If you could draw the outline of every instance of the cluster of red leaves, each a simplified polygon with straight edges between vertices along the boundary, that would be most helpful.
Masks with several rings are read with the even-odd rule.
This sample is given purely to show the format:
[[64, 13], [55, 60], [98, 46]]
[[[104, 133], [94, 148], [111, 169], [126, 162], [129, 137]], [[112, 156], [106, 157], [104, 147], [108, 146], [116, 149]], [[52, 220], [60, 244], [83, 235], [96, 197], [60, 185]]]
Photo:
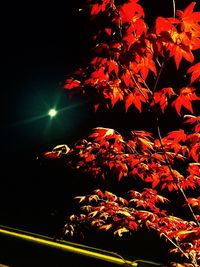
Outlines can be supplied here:
[[[150, 30], [144, 20], [145, 15], [142, 6], [135, 0], [123, 1], [122, 3], [112, 0], [96, 1], [98, 0], [88, 0], [91, 17], [94, 23], [97, 18], [101, 17], [106, 18], [106, 22], [102, 25], [95, 36], [96, 45], [91, 59], [86, 68], [82, 68], [71, 77], [67, 78], [64, 88], [70, 90], [71, 94], [78, 93], [94, 97], [95, 110], [103, 103], [107, 108], [112, 107], [118, 102], [124, 102], [126, 111], [133, 105], [140, 112], [146, 107], [160, 106], [163, 113], [169, 104], [175, 107], [176, 112], [180, 115], [182, 106], [193, 114], [192, 101], [200, 99], [196, 93], [196, 89], [192, 84], [200, 80], [200, 62], [196, 63], [185, 70], [185, 74], [191, 74], [190, 84], [186, 84], [180, 88], [166, 87], [160, 89], [157, 85], [157, 80], [160, 76], [163, 67], [169, 59], [173, 58], [177, 69], [178, 69], [183, 58], [191, 64], [195, 61], [194, 51], [200, 48], [200, 12], [195, 12], [194, 9], [196, 2], [192, 2], [184, 11], [177, 10], [175, 18], [170, 18], [158, 17], [155, 22], [153, 28]], [[156, 80], [155, 84], [148, 85], [148, 77], [152, 77]], [[102, 33], [108, 36], [105, 40], [101, 40]]]
[[[156, 190], [154, 189], [145, 188], [141, 193], [134, 190], [129, 190], [129, 199], [118, 197], [114, 194], [107, 191], [103, 192], [99, 189], [95, 190], [92, 195], [80, 196], [76, 197], [81, 205], [80, 213], [71, 215], [64, 227], [65, 235], [73, 235], [81, 229], [87, 228], [90, 229], [94, 228], [102, 231], [112, 231], [116, 235], [120, 236], [146, 228], [150, 231], [156, 232], [160, 237], [164, 237], [165, 240], [169, 239], [176, 243], [177, 247], [170, 250], [171, 253], [179, 254], [182, 257], [184, 257], [188, 260], [192, 259], [199, 267], [200, 261], [200, 227], [195, 222], [183, 220], [183, 219], [167, 214], [167, 212], [159, 207], [169, 201], [164, 197], [158, 194]], [[187, 266], [183, 264], [184, 265], [172, 265], [175, 266]]]
[[[71, 215], [64, 228], [66, 234], [72, 235], [76, 232], [88, 227], [106, 231], [112, 231], [115, 235], [120, 236], [146, 228], [169, 241], [172, 246], [171, 253], [182, 257], [181, 263], [170, 263], [173, 267], [200, 266], [200, 196], [187, 197], [184, 192], [190, 189], [198, 191], [200, 187], [200, 116], [192, 115], [184, 115], [185, 122], [191, 131], [180, 129], [170, 132], [162, 138], [159, 133], [156, 139], [150, 132], [142, 131], [132, 131], [129, 138], [125, 139], [122, 135], [113, 129], [100, 127], [94, 128], [88, 138], [78, 141], [70, 148], [65, 145], [57, 146], [51, 151], [45, 153], [43, 157], [63, 160], [66, 165], [96, 178], [111, 179], [116, 177], [119, 182], [125, 177], [134, 181], [134, 190], [130, 190], [128, 200], [107, 191], [103, 192], [99, 189], [86, 196], [76, 197], [82, 206], [80, 213]], [[104, 20], [93, 37], [95, 44], [92, 56], [86, 68], [82, 68], [66, 79], [65, 88], [73, 95], [77, 93], [93, 98], [95, 110], [102, 104], [111, 109], [119, 102], [124, 102], [126, 112], [133, 105], [140, 113], [146, 108], [151, 112], [157, 113], [159, 107], [163, 113], [172, 106], [180, 117], [184, 108], [193, 114], [193, 101], [200, 100], [198, 89], [200, 78], [200, 64], [196, 56], [196, 50], [200, 48], [200, 12], [194, 11], [196, 2], [192, 2], [182, 11], [177, 9], [175, 17], [171, 18], [157, 17], [152, 28], [146, 24], [144, 11], [138, 0], [121, 1], [113, 0], [87, 0], [92, 22]], [[183, 207], [187, 206], [191, 210], [192, 220], [188, 221], [175, 216], [159, 207], [167, 203], [168, 199], [156, 192], [163, 193], [181, 192], [185, 199]], [[182, 61], [185, 61], [183, 83], [179, 88], [169, 84], [168, 80], [159, 83], [163, 72], [169, 62], [174, 62], [174, 70], [178, 73]], [[145, 189], [141, 192], [136, 191], [138, 181], [143, 184]]]
[[[122, 236], [122, 234], [141, 230], [145, 227], [156, 232], [160, 235], [177, 243], [177, 248], [172, 248], [171, 253], [178, 253], [183, 255], [183, 259], [190, 259], [190, 254], [193, 253], [193, 260], [199, 263], [200, 251], [199, 243], [200, 233], [199, 226], [196, 221], [188, 222], [182, 219], [168, 214], [157, 206], [157, 202], [167, 202], [166, 198], [157, 194], [157, 191], [169, 192], [181, 190], [194, 189], [199, 190], [200, 186], [200, 172], [199, 155], [200, 147], [199, 124], [199, 117], [192, 115], [186, 115], [185, 118], [188, 125], [192, 124], [192, 129], [189, 134], [182, 129], [170, 132], [164, 138], [154, 138], [151, 133], [143, 131], [131, 131], [131, 139], [125, 140], [120, 133], [112, 129], [100, 127], [94, 128], [88, 138], [76, 142], [72, 148], [65, 145], [56, 146], [52, 151], [44, 154], [45, 158], [64, 160], [64, 164], [94, 177], [100, 177], [104, 179], [111, 179], [117, 177], [119, 182], [125, 177], [134, 181], [135, 188], [137, 187], [138, 179], [143, 182], [146, 187], [141, 193], [134, 190], [129, 190], [130, 200], [119, 197], [107, 191], [104, 193], [97, 189], [94, 194], [86, 196], [77, 197], [83, 206], [80, 214], [71, 216], [65, 227], [65, 234], [69, 233], [80, 232], [82, 228], [93, 227], [100, 230], [112, 230], [115, 235]], [[190, 206], [195, 209], [200, 210], [200, 201], [199, 197], [190, 197], [186, 200]], [[196, 219], [200, 220], [200, 215], [196, 214]], [[181, 162], [181, 168], [178, 167]]]
[[[89, 135], [88, 140], [84, 139], [77, 142], [66, 154], [65, 147], [59, 146], [64, 152], [56, 150], [57, 157], [65, 160], [66, 164], [73, 169], [78, 169], [95, 177], [100, 177], [104, 179], [108, 176], [111, 177], [117, 177], [119, 181], [124, 177], [134, 177], [135, 183], [140, 179], [149, 185], [153, 188], [168, 189], [169, 191], [178, 190], [179, 185], [183, 189], [200, 187], [200, 165], [198, 162], [200, 153], [200, 137], [198, 132], [185, 133], [182, 129], [171, 132], [160, 140], [153, 137], [150, 132], [140, 131], [131, 131], [131, 139], [125, 140], [119, 133], [112, 129], [99, 127], [93, 129], [92, 133]], [[45, 157], [50, 158], [55, 157], [55, 148], [53, 151], [45, 153]], [[183, 161], [187, 169], [178, 169], [174, 166]], [[166, 156], [172, 167], [169, 168]], [[194, 128], [199, 130], [198, 122]], [[195, 120], [195, 115], [189, 118]]]

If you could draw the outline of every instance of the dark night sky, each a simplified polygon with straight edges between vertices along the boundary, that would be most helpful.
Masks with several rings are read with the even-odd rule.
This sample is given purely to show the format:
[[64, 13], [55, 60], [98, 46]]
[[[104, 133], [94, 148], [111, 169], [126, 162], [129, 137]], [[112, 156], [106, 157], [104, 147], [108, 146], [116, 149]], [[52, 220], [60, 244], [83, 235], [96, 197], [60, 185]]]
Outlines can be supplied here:
[[[17, 223], [21, 226], [26, 226], [20, 221], [27, 217], [32, 217], [40, 213], [50, 214], [54, 208], [49, 206], [54, 202], [53, 191], [54, 186], [53, 175], [46, 170], [42, 171], [38, 165], [36, 158], [41, 152], [58, 144], [72, 140], [88, 116], [81, 105], [76, 101], [69, 101], [62, 87], [66, 74], [80, 63], [83, 52], [81, 46], [83, 36], [81, 18], [78, 11], [78, 1], [73, 1], [67, 5], [62, 3], [53, 3], [43, 4], [32, 1], [25, 3], [19, 1], [15, 3], [6, 2], [3, 6], [2, 31], [1, 42], [2, 46], [1, 53], [1, 72], [2, 76], [1, 83], [1, 135], [0, 142], [2, 154], [1, 159], [1, 211], [2, 223], [10, 225]], [[46, 115], [49, 109], [55, 106], [59, 110], [64, 108], [53, 121]], [[34, 215], [29, 215], [37, 211]]]
[[[69, 100], [62, 87], [66, 74], [82, 63], [87, 59], [87, 33], [84, 18], [78, 11], [81, 0], [72, 0], [64, 3], [56, 1], [41, 4], [34, 1], [21, 2], [17, 1], [13, 3], [7, 1], [2, 7], [1, 58], [2, 74], [1, 85], [1, 113], [0, 117], [1, 123], [0, 139], [1, 153], [1, 195], [0, 199], [1, 207], [0, 223], [37, 231], [46, 232], [45, 225], [48, 219], [50, 232], [56, 224], [57, 216], [60, 212], [58, 206], [65, 198], [65, 189], [69, 190], [69, 184], [58, 177], [60, 173], [51, 172], [37, 165], [36, 158], [39, 153], [58, 144], [72, 142], [85, 136], [92, 127], [101, 126], [114, 128], [121, 121], [121, 129], [127, 124], [132, 129], [132, 125], [128, 124], [124, 114], [110, 113], [102, 113], [105, 117], [93, 114], [86, 104], [82, 104], [76, 100]], [[158, 10], [164, 15], [169, 16], [172, 11], [166, 8], [169, 0], [162, 1], [158, 0], [143, 0], [147, 16], [153, 18]], [[51, 120], [45, 115], [54, 105], [59, 109], [67, 108], [59, 113], [57, 117]], [[157, 10], [149, 8], [146, 2], [154, 2]], [[43, 218], [44, 222], [39, 223], [39, 218]], [[147, 129], [151, 122], [146, 122]], [[185, 5], [190, 2], [185, 0]], [[177, 4], [183, 3], [177, 0]]]

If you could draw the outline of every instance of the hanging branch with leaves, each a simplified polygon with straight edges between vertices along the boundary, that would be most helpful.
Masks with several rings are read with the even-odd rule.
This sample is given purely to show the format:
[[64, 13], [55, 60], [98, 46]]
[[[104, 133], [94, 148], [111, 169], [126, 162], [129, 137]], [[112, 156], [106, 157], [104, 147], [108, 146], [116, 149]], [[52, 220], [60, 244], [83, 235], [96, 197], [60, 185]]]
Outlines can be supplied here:
[[[183, 120], [182, 127], [161, 136], [159, 124], [154, 126], [158, 128], [157, 135], [143, 130], [133, 130], [127, 139], [113, 129], [102, 127], [93, 128], [87, 139], [80, 140], [71, 147], [60, 146], [43, 154], [45, 159], [52, 158], [63, 161], [68, 167], [85, 173], [97, 179], [117, 179], [119, 184], [125, 179], [130, 179], [133, 187], [128, 193], [128, 198], [120, 197], [113, 193], [99, 189], [88, 195], [76, 197], [81, 205], [80, 212], [70, 216], [64, 227], [64, 235], [71, 235], [89, 228], [94, 228], [100, 231], [111, 231], [118, 236], [126, 235], [132, 232], [141, 231], [145, 228], [156, 233], [170, 243], [169, 260], [171, 266], [200, 266], [200, 198], [199, 194], [200, 182], [200, 117], [195, 105], [199, 100], [200, 64], [197, 52], [200, 48], [200, 12], [195, 10], [196, 2], [192, 2], [182, 11], [176, 9], [175, 1], [173, 1], [174, 16], [165, 18], [159, 15], [150, 29], [145, 20], [145, 12], [138, 0], [121, 1], [113, 0], [86, 0], [86, 10], [89, 10], [92, 25], [99, 21], [104, 21], [100, 26], [96, 25], [96, 31], [93, 36], [94, 48], [87, 66], [80, 69], [66, 79], [64, 87], [72, 96], [79, 94], [93, 101], [95, 112], [101, 107], [110, 109], [119, 104], [123, 104], [126, 113], [131, 107], [141, 114], [145, 110], [154, 114], [155, 121], [159, 121], [160, 112], [164, 114], [171, 110]], [[168, 205], [169, 201], [173, 201], [164, 196], [177, 191], [184, 197], [180, 207], [188, 214], [187, 219], [177, 216], [159, 207]], [[171, 84], [163, 75], [172, 65], [177, 76], [180, 70], [184, 73], [181, 82]], [[179, 263], [170, 261], [170, 254], [176, 254], [179, 258]]]

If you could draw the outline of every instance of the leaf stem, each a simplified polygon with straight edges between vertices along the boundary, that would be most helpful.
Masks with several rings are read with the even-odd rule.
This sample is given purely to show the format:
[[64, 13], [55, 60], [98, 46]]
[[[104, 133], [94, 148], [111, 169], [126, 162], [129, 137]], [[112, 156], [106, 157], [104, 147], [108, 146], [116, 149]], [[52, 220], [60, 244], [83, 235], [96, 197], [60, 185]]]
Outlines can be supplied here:
[[182, 195], [185, 201], [185, 202], [187, 205], [192, 216], [198, 227], [200, 227], [200, 224], [195, 215], [191, 206], [188, 202], [187, 197], [183, 189], [178, 183], [176, 179], [172, 170], [171, 163], [170, 163], [165, 151], [164, 146], [162, 142], [162, 136], [161, 138], [160, 128], [158, 123], [159, 121], [158, 116], [157, 119], [157, 127], [159, 140], [161, 145], [161, 149], [162, 149], [165, 160], [168, 167], [171, 175], [174, 181]]
[[148, 99], [147, 99], [142, 91], [139, 86], [134, 76], [130, 70], [128, 70], [132, 79], [136, 86], [139, 91], [143, 97], [146, 102], [149, 103]]
[[172, 242], [172, 245], [176, 247], [188, 260], [190, 259], [186, 253], [182, 250], [180, 246], [179, 246], [170, 238], [164, 233], [161, 233], [161, 236], [164, 236], [171, 244]]
[[177, 184], [178, 187], [183, 196], [186, 203], [193, 217], [193, 218], [195, 221], [198, 227], [200, 227], [200, 224], [195, 215], [191, 206], [188, 202], [187, 197], [182, 187], [181, 187]]
[[156, 89], [157, 88], [158, 82], [160, 78], [163, 68], [164, 70], [165, 61], [166, 60], [164, 60], [161, 65], [160, 68], [158, 75], [157, 75], [153, 90], [154, 93]]

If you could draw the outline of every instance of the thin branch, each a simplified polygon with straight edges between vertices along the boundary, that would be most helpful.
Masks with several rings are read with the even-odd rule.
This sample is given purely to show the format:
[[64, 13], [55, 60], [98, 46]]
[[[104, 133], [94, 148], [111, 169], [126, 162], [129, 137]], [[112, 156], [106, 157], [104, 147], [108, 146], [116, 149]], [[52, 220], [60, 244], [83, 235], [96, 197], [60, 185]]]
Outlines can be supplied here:
[[139, 86], [135, 78], [130, 70], [128, 70], [133, 81], [136, 85], [137, 88], [143, 97], [146, 102], [149, 103], [148, 99], [147, 99], [142, 91]]
[[164, 233], [161, 233], [161, 235], [162, 235], [171, 243], [187, 258], [188, 261], [189, 259], [194, 267], [198, 267], [196, 260], [192, 257], [192, 254], [191, 256], [186, 254], [181, 248], [180, 246], [179, 246], [171, 239]]
[[157, 75], [153, 90], [154, 93], [157, 87], [158, 83], [158, 82], [160, 78], [160, 77], [165, 65], [165, 60], [164, 60], [161, 65], [160, 68], [158, 75]]
[[172, 168], [171, 163], [170, 163], [165, 151], [164, 146], [162, 142], [162, 136], [161, 138], [160, 128], [158, 122], [158, 117], [157, 120], [157, 127], [159, 140], [161, 145], [161, 149], [162, 149], [165, 160], [168, 167], [171, 175], [174, 181], [182, 195], [185, 201], [185, 203], [186, 203], [193, 218], [197, 225], [198, 226], [200, 227], [200, 224], [198, 220], [195, 215], [191, 206], [188, 202], [187, 197], [182, 187], [178, 184], [177, 180], [174, 175]]
[[152, 96], [152, 94], [153, 94], [151, 90], [145, 81], [140, 74], [140, 79], [141, 79], [146, 88]]
[[174, 246], [189, 260], [190, 259], [186, 253], [179, 247], [181, 246], [179, 246], [171, 239], [164, 233], [161, 233], [161, 236], [163, 236]]
[[197, 224], [198, 227], [200, 227], [200, 224], [198, 220], [195, 215], [191, 206], [188, 202], [187, 197], [182, 187], [181, 187], [177, 184], [178, 187], [183, 196], [188, 207], [194, 219]]
[[175, 19], [176, 11], [176, 4], [175, 0], [173, 0], [173, 16]]

